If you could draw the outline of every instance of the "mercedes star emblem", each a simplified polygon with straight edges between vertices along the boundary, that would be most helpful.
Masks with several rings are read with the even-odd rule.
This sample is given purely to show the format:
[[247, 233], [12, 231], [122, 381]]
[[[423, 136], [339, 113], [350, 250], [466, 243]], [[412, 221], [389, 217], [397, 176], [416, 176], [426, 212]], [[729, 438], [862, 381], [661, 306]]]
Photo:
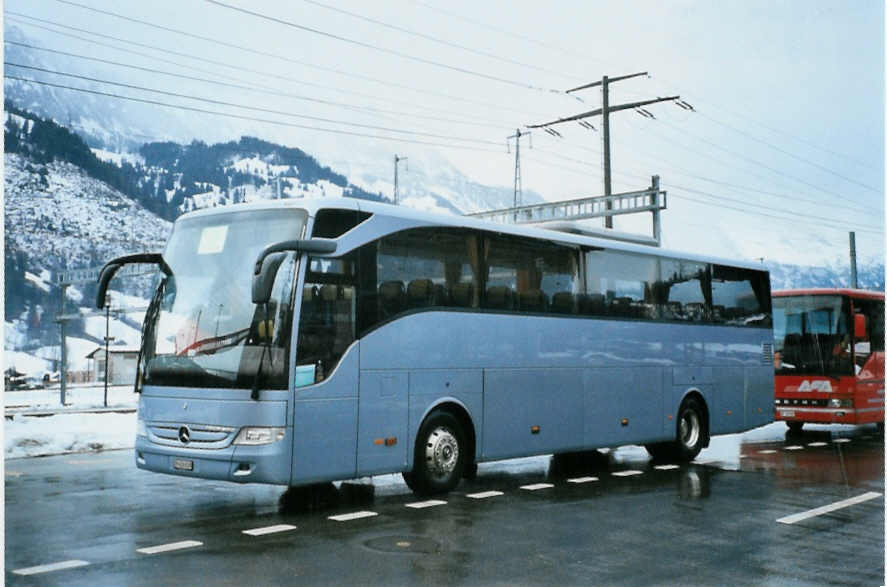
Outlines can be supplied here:
[[190, 429], [186, 426], [181, 426], [178, 431], [178, 438], [183, 444], [187, 444], [190, 440]]

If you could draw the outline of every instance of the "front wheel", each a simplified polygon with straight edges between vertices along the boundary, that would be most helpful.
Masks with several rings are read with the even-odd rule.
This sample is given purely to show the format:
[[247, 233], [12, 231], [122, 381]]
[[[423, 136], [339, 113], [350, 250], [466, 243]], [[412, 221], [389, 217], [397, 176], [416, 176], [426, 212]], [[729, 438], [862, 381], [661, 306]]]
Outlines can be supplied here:
[[426, 495], [448, 492], [456, 487], [465, 473], [466, 461], [466, 448], [465, 435], [459, 420], [449, 412], [435, 409], [424, 421], [418, 433], [415, 448], [413, 470], [403, 475], [408, 486], [417, 494]]
[[796, 434], [801, 432], [804, 426], [804, 422], [798, 421], [786, 421], [786, 424], [790, 433]]

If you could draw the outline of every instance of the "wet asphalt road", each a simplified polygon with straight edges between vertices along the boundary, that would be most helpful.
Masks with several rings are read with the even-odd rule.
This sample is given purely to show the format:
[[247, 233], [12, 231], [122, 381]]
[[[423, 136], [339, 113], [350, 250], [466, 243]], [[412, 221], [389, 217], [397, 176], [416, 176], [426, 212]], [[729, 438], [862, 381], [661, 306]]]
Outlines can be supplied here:
[[[395, 475], [286, 493], [280, 487], [248, 486], [159, 475], [135, 469], [131, 450], [6, 461], [5, 578], [7, 584], [111, 585], [402, 584], [657, 584], [883, 585], [884, 581], [884, 443], [873, 427], [814, 427], [798, 436], [786, 436], [783, 424], [774, 424], [745, 434], [716, 438], [694, 463], [677, 467], [651, 462], [641, 447], [627, 447], [574, 459], [530, 458], [481, 466], [476, 481], [465, 481], [437, 505], [407, 507], [419, 501]], [[68, 561], [82, 566], [21, 575], [24, 569]], [[138, 550], [182, 542], [191, 547], [151, 554]], [[372, 511], [371, 516], [336, 522], [330, 516]], [[242, 531], [282, 525], [281, 531], [253, 536]], [[814, 510], [835, 504], [831, 512]]]

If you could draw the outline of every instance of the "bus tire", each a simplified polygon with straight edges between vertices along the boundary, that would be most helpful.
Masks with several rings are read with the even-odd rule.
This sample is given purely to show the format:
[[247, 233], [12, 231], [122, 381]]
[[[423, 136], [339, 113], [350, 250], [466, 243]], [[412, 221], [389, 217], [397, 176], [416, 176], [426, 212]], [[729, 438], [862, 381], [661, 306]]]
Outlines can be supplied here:
[[801, 432], [805, 423], [801, 421], [786, 421], [786, 423], [789, 433], [797, 434]]
[[699, 400], [691, 396], [682, 403], [678, 413], [676, 428], [676, 439], [674, 445], [674, 455], [677, 460], [684, 462], [692, 461], [699, 453], [707, 441], [708, 431], [708, 424], [705, 410]]
[[885, 423], [884, 421], [880, 421], [876, 423], [877, 431], [880, 436], [884, 436], [885, 430]]
[[448, 492], [457, 486], [464, 474], [467, 460], [465, 434], [458, 419], [448, 411], [434, 410], [427, 417], [420, 428], [415, 446], [413, 470], [404, 474], [405, 481], [412, 491], [420, 495], [429, 495]]

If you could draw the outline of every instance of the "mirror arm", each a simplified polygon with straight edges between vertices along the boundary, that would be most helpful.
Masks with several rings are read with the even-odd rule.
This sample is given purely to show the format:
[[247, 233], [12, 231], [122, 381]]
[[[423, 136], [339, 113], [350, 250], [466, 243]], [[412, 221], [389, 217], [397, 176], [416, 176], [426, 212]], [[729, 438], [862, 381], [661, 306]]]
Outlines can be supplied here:
[[336, 241], [329, 239], [316, 239], [306, 240], [291, 240], [274, 243], [265, 247], [257, 258], [254, 270], [254, 275], [258, 275], [261, 273], [262, 265], [266, 257], [275, 253], [288, 251], [307, 252], [317, 254], [330, 254], [335, 252], [337, 245]]
[[158, 265], [161, 271], [167, 275], [171, 275], [172, 271], [163, 258], [161, 253], [139, 253], [119, 257], [112, 260], [105, 264], [100, 273], [98, 281], [99, 283], [96, 298], [96, 307], [101, 310], [105, 305], [105, 297], [109, 283], [119, 269], [128, 264], [153, 264]]

